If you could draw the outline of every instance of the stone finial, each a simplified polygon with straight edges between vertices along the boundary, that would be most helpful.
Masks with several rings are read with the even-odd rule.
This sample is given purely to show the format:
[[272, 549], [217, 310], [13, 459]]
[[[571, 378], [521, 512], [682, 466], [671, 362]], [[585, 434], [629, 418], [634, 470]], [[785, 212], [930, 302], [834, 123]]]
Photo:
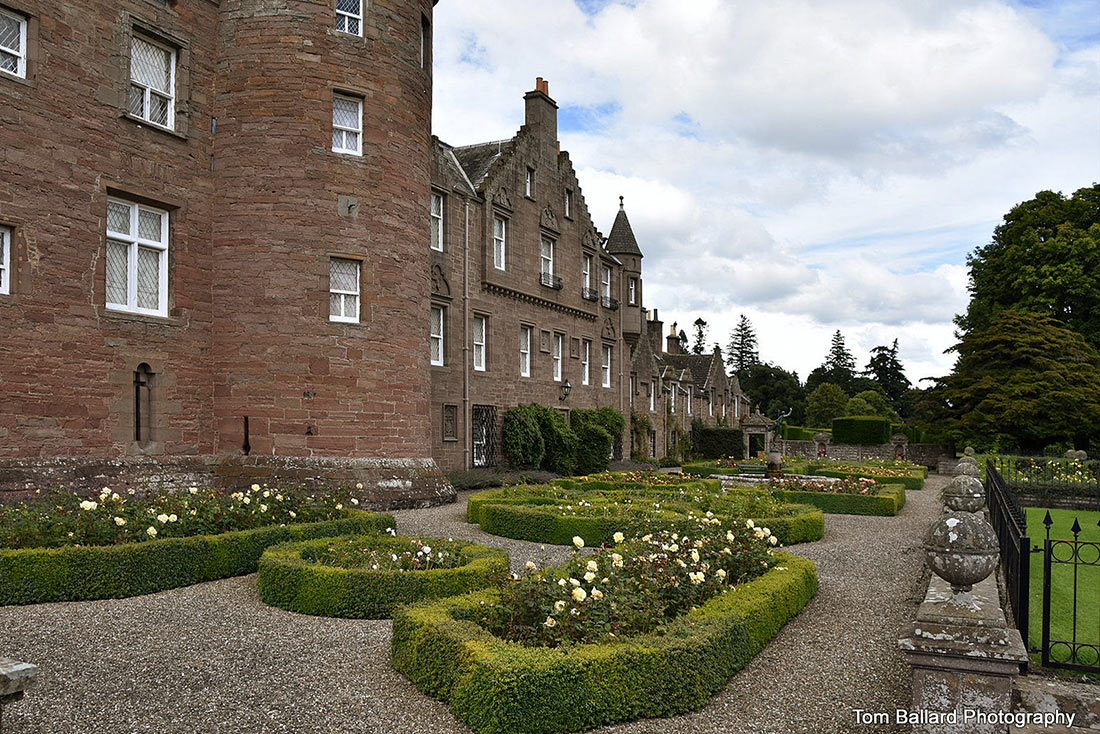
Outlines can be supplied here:
[[978, 462], [974, 457], [968, 456], [964, 456], [958, 460], [957, 464], [967, 464], [975, 466], [979, 466]]
[[972, 447], [968, 446], [964, 449], [964, 454], [965, 456], [969, 456], [971, 457], [975, 455], [975, 451]]
[[980, 477], [980, 470], [976, 463], [971, 463], [959, 460], [960, 462], [956, 467], [954, 471], [955, 476], [963, 475], [967, 475], [975, 477]]
[[1076, 451], [1071, 449], [1065, 452], [1064, 457], [1068, 460], [1072, 460], [1076, 459]]
[[987, 578], [995, 569], [999, 561], [999, 544], [994, 528], [978, 513], [952, 511], [935, 520], [930, 527], [923, 545], [928, 563], [932, 571], [951, 585], [954, 596], [952, 601], [959, 606], [969, 606], [973, 603], [969, 595], [973, 585]]
[[982, 484], [977, 478], [967, 475], [959, 475], [954, 477], [943, 491], [942, 497], [948, 510], [964, 512], [977, 512], [985, 505], [984, 488]]
[[1075, 454], [1075, 459], [1079, 461], [1083, 461], [1087, 460], [1088, 456], [1087, 452], [1083, 450], [1078, 450], [1074, 452]]

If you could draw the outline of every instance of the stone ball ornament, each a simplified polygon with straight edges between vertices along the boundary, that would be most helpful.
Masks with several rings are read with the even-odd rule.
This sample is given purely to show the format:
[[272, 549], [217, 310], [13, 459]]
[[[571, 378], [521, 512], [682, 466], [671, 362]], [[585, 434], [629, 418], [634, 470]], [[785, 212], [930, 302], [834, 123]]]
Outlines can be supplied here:
[[957, 464], [968, 464], [976, 466], [980, 466], [977, 461], [973, 456], [964, 456], [958, 460]]
[[930, 526], [923, 545], [927, 561], [932, 571], [950, 584], [954, 593], [958, 595], [970, 592], [973, 586], [993, 573], [999, 562], [999, 543], [994, 529], [981, 515], [967, 512], [953, 511], [940, 517]]
[[1087, 452], [1083, 450], [1078, 450], [1074, 452], [1075, 454], [1074, 458], [1079, 461], [1083, 461], [1087, 460], [1088, 456]]
[[980, 470], [976, 463], [972, 463], [960, 461], [954, 471], [954, 475], [957, 476], [965, 475], [980, 478]]
[[964, 450], [964, 452], [965, 456], [969, 457], [973, 457], [975, 455], [975, 451], [973, 447], [967, 446]]
[[985, 505], [985, 492], [982, 483], [975, 477], [967, 475], [956, 475], [943, 491], [942, 498], [948, 511], [973, 512], [979, 511]]

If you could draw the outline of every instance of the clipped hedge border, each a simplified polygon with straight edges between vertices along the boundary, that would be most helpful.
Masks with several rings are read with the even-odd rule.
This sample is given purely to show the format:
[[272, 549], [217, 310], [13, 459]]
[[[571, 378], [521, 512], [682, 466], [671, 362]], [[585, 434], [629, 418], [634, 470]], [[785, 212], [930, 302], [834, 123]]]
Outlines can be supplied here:
[[[610, 543], [615, 532], [624, 530], [622, 518], [573, 516], [563, 517], [556, 512], [561, 499], [536, 497], [528, 498], [502, 498], [503, 490], [488, 490], [469, 496], [467, 507], [467, 522], [478, 524], [484, 532], [497, 536], [555, 545], [570, 545], [574, 536], [580, 536], [587, 545], [602, 545]], [[795, 515], [771, 518], [754, 518], [754, 523], [766, 525], [783, 545], [820, 540], [824, 535], [824, 517], [821, 509], [796, 499], [797, 511]], [[547, 505], [555, 511], [545, 511], [539, 505]]]
[[348, 517], [335, 520], [284, 526], [274, 526], [224, 533], [103, 546], [80, 546], [56, 548], [0, 549], [0, 606], [130, 597], [255, 572], [264, 549], [279, 543], [340, 535], [378, 532], [396, 525], [393, 516], [355, 510]]
[[[260, 558], [258, 580], [259, 594], [263, 603], [300, 613], [322, 616], [367, 619], [383, 619], [391, 617], [395, 608], [402, 604], [463, 594], [487, 587], [489, 574], [506, 572], [510, 560], [504, 550], [466, 543], [459, 551], [466, 561], [461, 567], [417, 571], [374, 570], [366, 568], [346, 568], [323, 565], [303, 559], [303, 552], [320, 550], [332, 540], [323, 538], [303, 542], [282, 544], [268, 548]], [[406, 545], [409, 539], [403, 536], [382, 536], [386, 541]], [[436, 538], [421, 538], [430, 546], [443, 541]]]
[[496, 592], [488, 590], [426, 604], [403, 607], [395, 613], [391, 646], [392, 664], [426, 694], [449, 703], [456, 715], [479, 734], [556, 734], [641, 718], [669, 716], [696, 709], [708, 701], [803, 608], [818, 590], [815, 564], [805, 559], [777, 552], [780, 567], [714, 598], [699, 608], [668, 623], [661, 634], [648, 634], [607, 643], [555, 648], [526, 647], [498, 639], [471, 620], [480, 602], [493, 602]]
[[807, 467], [807, 474], [826, 477], [843, 479], [849, 477], [874, 479], [878, 484], [900, 485], [909, 490], [919, 490], [923, 489], [926, 474], [916, 469], [906, 477], [892, 477], [878, 476], [871, 472], [864, 472], [846, 471], [829, 469], [826, 465], [812, 464]]
[[906, 497], [904, 487], [896, 486], [881, 487], [876, 495], [844, 494], [836, 494], [823, 492], [776, 490], [773, 495], [778, 499], [789, 502], [807, 504], [819, 508], [826, 513], [875, 516], [895, 516], [905, 504]]

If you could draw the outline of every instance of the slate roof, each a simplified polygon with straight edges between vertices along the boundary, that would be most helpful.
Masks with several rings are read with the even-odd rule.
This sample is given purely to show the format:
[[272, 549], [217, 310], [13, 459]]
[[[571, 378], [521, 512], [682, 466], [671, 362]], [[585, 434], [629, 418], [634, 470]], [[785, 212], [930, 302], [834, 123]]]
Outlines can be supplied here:
[[700, 391], [704, 391], [707, 387], [714, 355], [710, 354], [699, 355], [691, 354], [670, 354], [666, 353], [659, 356], [666, 363], [680, 370], [687, 370], [691, 372], [693, 384]]
[[614, 254], [627, 254], [642, 257], [642, 253], [638, 245], [621, 201], [620, 208], [617, 214], [605, 245], [607, 252]]
[[513, 146], [513, 140], [503, 140], [476, 144], [454, 148], [453, 152], [470, 180], [476, 188], [480, 189], [486, 175], [491, 167], [502, 155], [511, 151]]

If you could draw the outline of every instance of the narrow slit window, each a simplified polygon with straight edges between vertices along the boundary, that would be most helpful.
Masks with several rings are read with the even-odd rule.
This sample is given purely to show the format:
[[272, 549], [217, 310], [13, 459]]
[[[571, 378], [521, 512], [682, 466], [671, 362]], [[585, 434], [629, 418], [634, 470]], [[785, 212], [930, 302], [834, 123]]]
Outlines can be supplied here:
[[582, 385], [590, 385], [590, 376], [591, 340], [583, 340], [581, 348], [581, 363]]
[[609, 345], [603, 345], [602, 384], [604, 388], [610, 388], [612, 383], [612, 347]]
[[134, 373], [134, 439], [140, 444], [144, 445], [152, 441], [152, 390], [153, 374], [148, 364], [142, 362]]
[[562, 379], [562, 362], [563, 340], [563, 335], [559, 334], [553, 334], [552, 353], [553, 379], [559, 383]]
[[475, 315], [473, 329], [473, 365], [475, 371], [486, 371], [486, 348], [488, 324], [488, 320], [486, 316]]
[[494, 222], [494, 268], [501, 270], [506, 270], [507, 240], [507, 220], [499, 217], [495, 217]]
[[430, 334], [431, 364], [435, 366], [444, 366], [444, 308], [437, 306], [431, 306], [431, 325]]
[[12, 230], [5, 227], [0, 227], [0, 294], [10, 294], [10, 271], [12, 240]]
[[432, 192], [431, 197], [431, 249], [441, 252], [444, 250], [443, 240], [444, 230], [444, 195]]
[[521, 326], [520, 331], [520, 375], [528, 378], [531, 374], [531, 351], [532, 327], [528, 326]]

